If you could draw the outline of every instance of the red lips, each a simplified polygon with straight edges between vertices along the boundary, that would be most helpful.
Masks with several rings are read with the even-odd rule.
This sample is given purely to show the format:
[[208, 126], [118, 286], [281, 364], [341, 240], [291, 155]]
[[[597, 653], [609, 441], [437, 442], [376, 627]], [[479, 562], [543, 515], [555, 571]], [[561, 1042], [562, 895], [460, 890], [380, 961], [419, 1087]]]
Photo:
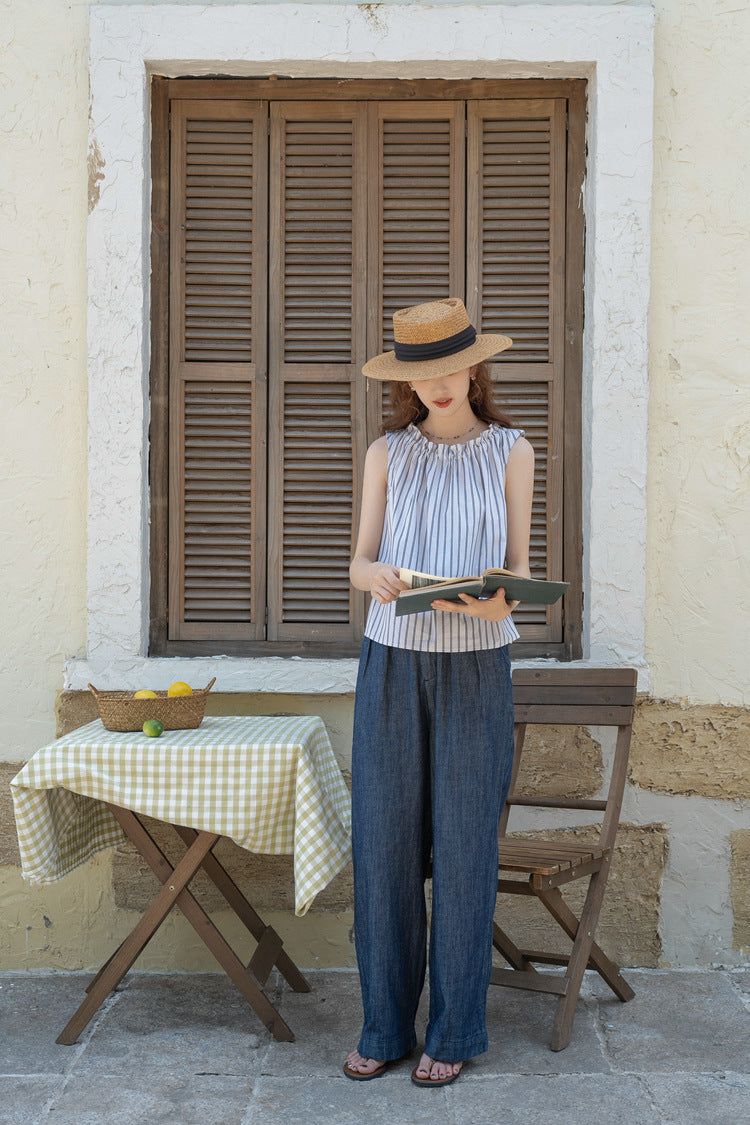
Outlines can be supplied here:
[[436, 400], [434, 403], [435, 406], [439, 408], [444, 408], [450, 405], [453, 399], [449, 398], [444, 400]]

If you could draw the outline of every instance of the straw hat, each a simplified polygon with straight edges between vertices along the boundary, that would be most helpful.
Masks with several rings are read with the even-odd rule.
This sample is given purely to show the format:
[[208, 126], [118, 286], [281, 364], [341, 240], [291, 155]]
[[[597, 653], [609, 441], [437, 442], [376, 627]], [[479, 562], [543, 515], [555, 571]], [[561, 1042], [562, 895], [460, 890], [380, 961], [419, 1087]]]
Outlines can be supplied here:
[[362, 369], [366, 376], [380, 380], [411, 381], [449, 375], [470, 367], [512, 346], [512, 340], [505, 335], [493, 334], [478, 335], [470, 321], [463, 302], [460, 298], [448, 298], [402, 309], [393, 314], [395, 349], [370, 359]]

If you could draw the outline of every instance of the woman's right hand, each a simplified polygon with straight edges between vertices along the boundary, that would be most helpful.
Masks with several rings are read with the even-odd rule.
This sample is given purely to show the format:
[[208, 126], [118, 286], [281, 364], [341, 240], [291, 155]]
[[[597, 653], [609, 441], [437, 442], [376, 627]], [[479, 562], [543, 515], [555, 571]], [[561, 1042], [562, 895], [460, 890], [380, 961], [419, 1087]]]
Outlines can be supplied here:
[[394, 601], [398, 593], [410, 587], [399, 578], [399, 569], [394, 566], [380, 562], [371, 563], [370, 592], [377, 602], [384, 604]]

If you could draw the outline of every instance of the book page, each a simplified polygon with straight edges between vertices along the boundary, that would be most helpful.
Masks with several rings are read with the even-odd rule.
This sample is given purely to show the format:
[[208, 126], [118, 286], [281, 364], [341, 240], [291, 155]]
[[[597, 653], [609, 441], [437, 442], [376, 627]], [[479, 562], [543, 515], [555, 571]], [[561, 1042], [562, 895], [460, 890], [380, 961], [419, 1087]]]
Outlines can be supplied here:
[[405, 582], [411, 589], [415, 589], [451, 580], [441, 577], [414, 571], [402, 567], [399, 571], [399, 576], [402, 582]]

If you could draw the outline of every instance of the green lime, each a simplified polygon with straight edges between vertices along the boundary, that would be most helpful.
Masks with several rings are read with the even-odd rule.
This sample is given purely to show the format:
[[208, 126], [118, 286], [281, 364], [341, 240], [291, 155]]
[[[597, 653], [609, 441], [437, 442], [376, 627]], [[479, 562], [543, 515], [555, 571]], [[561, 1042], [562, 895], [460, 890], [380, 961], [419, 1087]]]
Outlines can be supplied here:
[[143, 732], [147, 735], [153, 737], [158, 737], [164, 732], [164, 725], [159, 719], [147, 719], [143, 724]]

